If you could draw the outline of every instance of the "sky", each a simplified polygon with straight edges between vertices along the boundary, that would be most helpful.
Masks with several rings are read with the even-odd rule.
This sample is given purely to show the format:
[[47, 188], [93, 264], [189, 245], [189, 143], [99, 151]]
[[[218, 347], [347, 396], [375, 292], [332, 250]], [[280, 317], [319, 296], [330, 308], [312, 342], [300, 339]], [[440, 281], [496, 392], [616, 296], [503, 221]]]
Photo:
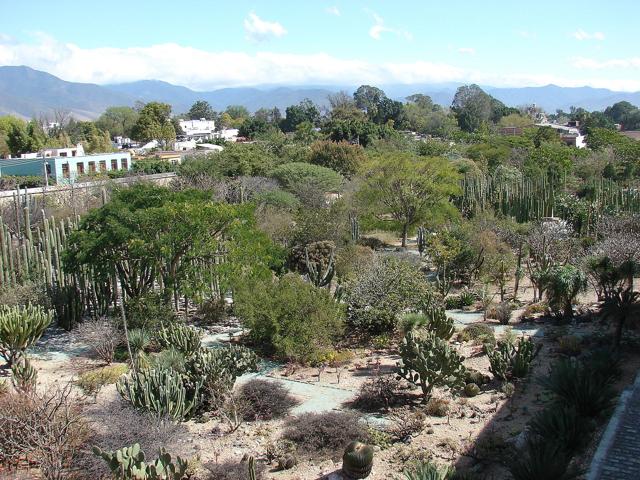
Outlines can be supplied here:
[[625, 91], [640, 91], [640, 54], [637, 50], [637, 22], [640, 12], [640, 0], [602, 0], [521, 2], [497, 0], [368, 0], [241, 0], [227, 1], [209, 0], [169, 1], [127, 0], [91, 1], [63, 0], [0, 0], [0, 65], [25, 65], [48, 72], [65, 80], [103, 84], [155, 79], [200, 90], [240, 86], [279, 84], [298, 85], [375, 85], [459, 82], [495, 86], [593, 86]]

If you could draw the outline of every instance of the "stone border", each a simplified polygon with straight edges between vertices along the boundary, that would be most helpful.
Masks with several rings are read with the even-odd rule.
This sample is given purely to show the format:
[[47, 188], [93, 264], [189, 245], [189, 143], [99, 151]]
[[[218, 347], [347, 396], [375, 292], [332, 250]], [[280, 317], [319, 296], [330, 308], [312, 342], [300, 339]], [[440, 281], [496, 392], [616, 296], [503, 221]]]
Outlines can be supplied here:
[[640, 372], [637, 373], [634, 383], [624, 390], [619, 399], [618, 404], [613, 414], [610, 419], [606, 429], [600, 440], [598, 447], [592, 459], [590, 467], [585, 480], [598, 480], [601, 474], [604, 463], [615, 438], [616, 433], [618, 432], [621, 420], [627, 409], [628, 403], [633, 394], [637, 389], [640, 393]]

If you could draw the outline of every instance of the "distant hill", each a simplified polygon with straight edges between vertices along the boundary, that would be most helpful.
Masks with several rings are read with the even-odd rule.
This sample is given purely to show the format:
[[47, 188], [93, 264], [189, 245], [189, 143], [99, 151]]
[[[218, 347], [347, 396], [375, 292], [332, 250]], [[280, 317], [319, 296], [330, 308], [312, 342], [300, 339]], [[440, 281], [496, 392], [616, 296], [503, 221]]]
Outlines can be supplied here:
[[82, 83], [67, 82], [45, 72], [39, 71], [23, 66], [0, 66], [0, 114], [11, 114], [29, 118], [45, 115], [51, 116], [55, 110], [68, 110], [78, 119], [94, 119], [109, 106], [116, 105], [126, 105], [134, 103], [130, 97], [98, 85]]
[[[263, 107], [267, 108], [278, 107], [283, 113], [286, 107], [307, 98], [322, 106], [328, 106], [327, 96], [339, 90], [354, 91], [356, 86], [273, 86], [228, 88], [202, 92], [156, 80], [145, 80], [113, 85], [102, 85], [68, 82], [47, 73], [22, 66], [0, 66], [0, 115], [11, 114], [27, 118], [44, 114], [50, 116], [56, 110], [66, 110], [79, 119], [96, 119], [108, 106], [127, 105], [133, 106], [136, 101], [161, 101], [171, 104], [174, 113], [185, 113], [196, 100], [207, 100], [218, 112], [230, 105], [242, 105], [252, 112]], [[548, 85], [541, 87], [503, 88], [483, 86], [486, 91], [508, 105], [513, 106], [535, 103], [549, 112], [553, 112], [559, 108], [568, 111], [571, 106], [583, 107], [589, 110], [600, 110], [619, 101], [625, 100], [640, 106], [640, 92], [618, 92], [588, 87], [571, 88]], [[434, 102], [446, 106], [450, 105], [459, 83], [437, 84], [380, 85], [390, 98], [401, 100], [414, 93], [422, 93], [431, 96]]]

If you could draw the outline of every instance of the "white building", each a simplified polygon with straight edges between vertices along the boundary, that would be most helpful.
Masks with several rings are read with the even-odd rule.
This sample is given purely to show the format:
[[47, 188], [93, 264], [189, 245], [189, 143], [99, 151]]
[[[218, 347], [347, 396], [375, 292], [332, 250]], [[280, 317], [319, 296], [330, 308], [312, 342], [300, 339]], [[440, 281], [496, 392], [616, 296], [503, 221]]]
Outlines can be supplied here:
[[217, 137], [223, 139], [227, 141], [234, 142], [236, 141], [239, 133], [239, 129], [224, 129], [219, 132], [218, 131]]
[[31, 153], [21, 154], [19, 158], [28, 159], [36, 158], [69, 157], [80, 157], [85, 156], [85, 152], [83, 147], [81, 143], [78, 143], [75, 147], [63, 148], [52, 148], [44, 149], [40, 151], [35, 153]]
[[180, 120], [179, 123], [185, 137], [190, 140], [199, 139], [209, 139], [214, 137], [215, 127], [215, 122], [212, 120], [207, 120], [203, 118], [198, 120]]
[[558, 132], [563, 142], [570, 146], [573, 146], [577, 148], [586, 148], [586, 139], [585, 135], [582, 135], [579, 129], [575, 126], [555, 124], [553, 123], [537, 123], [536, 126], [543, 127], [550, 127]]

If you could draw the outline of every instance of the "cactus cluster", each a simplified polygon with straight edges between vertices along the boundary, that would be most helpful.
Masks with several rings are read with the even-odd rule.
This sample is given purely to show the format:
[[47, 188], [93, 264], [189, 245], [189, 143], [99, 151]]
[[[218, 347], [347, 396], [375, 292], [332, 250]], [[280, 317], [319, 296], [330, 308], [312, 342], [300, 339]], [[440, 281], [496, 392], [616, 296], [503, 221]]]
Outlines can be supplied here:
[[180, 352], [187, 357], [192, 356], [201, 349], [201, 333], [195, 328], [181, 323], [175, 322], [167, 326], [163, 326], [158, 332], [156, 338], [159, 344], [164, 348], [173, 348]]
[[358, 441], [350, 442], [345, 449], [343, 456], [342, 472], [347, 478], [355, 480], [367, 478], [370, 474], [372, 469], [374, 453], [374, 448]]
[[433, 304], [428, 307], [423, 309], [423, 312], [427, 319], [426, 328], [438, 337], [444, 340], [449, 340], [453, 335], [455, 331], [454, 320], [448, 317], [445, 310], [442, 306]]
[[180, 375], [172, 370], [162, 370], [149, 369], [121, 377], [115, 386], [122, 397], [136, 408], [151, 412], [160, 417], [168, 417], [179, 422], [194, 412], [198, 404], [199, 392], [202, 387], [202, 382], [194, 384], [194, 393], [189, 396]]
[[464, 388], [465, 382], [465, 368], [462, 363], [464, 358], [452, 349], [446, 341], [431, 333], [420, 337], [410, 330], [405, 335], [403, 342], [399, 347], [401, 360], [398, 364], [399, 376], [412, 383], [421, 387], [425, 401], [428, 400], [434, 387]]
[[113, 474], [114, 478], [121, 480], [180, 480], [186, 477], [187, 474], [188, 462], [177, 456], [174, 461], [169, 453], [161, 449], [159, 457], [150, 463], [145, 463], [145, 454], [137, 443], [132, 446], [122, 448], [114, 452], [107, 452], [103, 451], [98, 447], [93, 447], [93, 453], [104, 460]]
[[26, 357], [24, 357], [12, 365], [11, 369], [12, 375], [12, 381], [15, 388], [20, 391], [25, 392], [30, 392], [35, 388], [37, 381], [37, 372]]
[[532, 339], [527, 339], [523, 337], [518, 340], [517, 345], [510, 342], [504, 341], [499, 342], [495, 348], [485, 343], [485, 350], [490, 362], [490, 370], [495, 377], [502, 380], [506, 380], [513, 377], [522, 378], [526, 376], [530, 369], [530, 365], [542, 346], [541, 344], [535, 344]]
[[4, 358], [10, 367], [23, 356], [26, 350], [37, 342], [51, 322], [53, 317], [53, 312], [37, 306], [11, 306], [2, 305], [0, 308], [0, 356]]

